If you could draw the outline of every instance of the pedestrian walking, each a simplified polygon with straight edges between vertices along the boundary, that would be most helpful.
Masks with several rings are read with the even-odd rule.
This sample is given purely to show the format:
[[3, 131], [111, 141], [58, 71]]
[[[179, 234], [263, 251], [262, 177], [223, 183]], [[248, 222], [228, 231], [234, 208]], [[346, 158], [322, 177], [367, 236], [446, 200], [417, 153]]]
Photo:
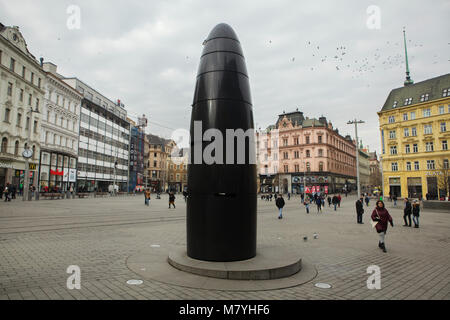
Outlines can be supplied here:
[[172, 204], [174, 209], [175, 207], [175, 196], [173, 192], [169, 192], [169, 210], [171, 207]]
[[[405, 202], [404, 213], [403, 217], [404, 221], [404, 227], [411, 227], [411, 221], [412, 207], [411, 203], [408, 198], [405, 198], [404, 201]], [[409, 221], [409, 225], [407, 222], [407, 217]]]
[[357, 222], [359, 224], [363, 224], [362, 220], [364, 212], [363, 204], [364, 198], [364, 197], [361, 193], [360, 199], [357, 200], [356, 203]]
[[341, 201], [342, 199], [340, 194], [338, 194], [338, 207], [340, 208]]
[[144, 193], [145, 201], [145, 205], [149, 206], [150, 198], [151, 194], [150, 189], [147, 188]]
[[320, 197], [317, 197], [315, 202], [316, 202], [317, 207], [317, 211], [318, 213], [322, 211], [321, 206], [322, 208], [322, 201]]
[[337, 206], [339, 202], [339, 200], [337, 196], [335, 194], [332, 199], [332, 202], [334, 206], [334, 211], [337, 211]]
[[365, 200], [364, 198], [367, 208], [369, 205], [370, 199], [367, 193], [366, 192], [365, 198]]
[[302, 204], [304, 202], [305, 198], [305, 197], [304, 193], [301, 193], [301, 198]]
[[394, 228], [393, 220], [387, 209], [386, 209], [383, 201], [379, 200], [376, 202], [376, 206], [372, 213], [371, 217], [372, 221], [376, 222], [374, 226], [376, 230], [379, 235], [379, 248], [383, 250], [383, 252], [387, 252], [385, 244], [385, 237], [388, 227], [388, 221]]
[[394, 204], [394, 206], [397, 206], [397, 199], [398, 199], [396, 194], [394, 194], [392, 200], [393, 198]]
[[288, 191], [288, 200], [290, 200], [291, 195]]
[[282, 211], [285, 204], [285, 202], [281, 194], [280, 194], [278, 198], [275, 201], [275, 203], [279, 211], [279, 214], [278, 219], [282, 219], [283, 218], [282, 215]]
[[7, 183], [4, 189], [5, 200], [4, 201], [6, 202], [11, 201], [10, 194], [10, 185], [11, 184]]
[[187, 191], [183, 191], [183, 196], [186, 203], [187, 201], [187, 195], [188, 197]]
[[415, 226], [415, 228], [419, 228], [419, 224], [420, 208], [420, 202], [418, 200], [414, 200], [414, 202], [412, 208], [413, 219]]
[[304, 203], [306, 210], [307, 214], [309, 214], [310, 203], [311, 203], [309, 196], [306, 196], [306, 197], [303, 203]]
[[331, 207], [332, 199], [329, 194], [327, 197], [327, 202], [328, 200], [329, 207]]

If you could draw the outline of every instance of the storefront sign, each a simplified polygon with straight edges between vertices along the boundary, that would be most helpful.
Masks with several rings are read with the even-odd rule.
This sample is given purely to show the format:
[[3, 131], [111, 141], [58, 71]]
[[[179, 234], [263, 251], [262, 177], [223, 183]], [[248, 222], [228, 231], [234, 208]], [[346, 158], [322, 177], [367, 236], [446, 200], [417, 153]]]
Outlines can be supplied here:
[[67, 182], [68, 181], [69, 171], [68, 169], [64, 169], [63, 174], [63, 182]]
[[328, 186], [324, 186], [324, 190], [325, 194], [328, 194]]
[[63, 171], [55, 170], [57, 171], [53, 170], [50, 170], [50, 174], [53, 175], [63, 176], [64, 174], [64, 172]]
[[75, 169], [69, 169], [69, 174], [68, 181], [71, 182], [76, 182], [77, 172], [77, 170]]
[[10, 163], [0, 162], [0, 168], [12, 168], [12, 163]]
[[34, 163], [29, 163], [29, 170], [36, 170], [36, 164]]

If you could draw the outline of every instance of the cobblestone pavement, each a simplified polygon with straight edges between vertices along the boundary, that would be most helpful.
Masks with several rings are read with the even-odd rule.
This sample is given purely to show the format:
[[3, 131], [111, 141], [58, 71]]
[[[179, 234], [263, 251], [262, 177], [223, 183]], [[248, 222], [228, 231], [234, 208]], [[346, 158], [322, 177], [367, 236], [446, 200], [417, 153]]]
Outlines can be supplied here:
[[[0, 202], [0, 299], [274, 299], [426, 299], [449, 300], [450, 294], [450, 212], [426, 211], [421, 213], [421, 229], [403, 227], [402, 210], [388, 202], [387, 206], [394, 219], [394, 228], [389, 229], [386, 238], [387, 254], [378, 249], [378, 236], [370, 226], [369, 217], [374, 205], [374, 200], [366, 210], [363, 226], [356, 224], [355, 197], [343, 198], [343, 204], [336, 212], [327, 207], [321, 214], [314, 207], [308, 215], [298, 199], [286, 200], [284, 219], [278, 220], [274, 202], [258, 201], [258, 244], [288, 245], [299, 244], [302, 248], [302, 258], [314, 264], [318, 271], [318, 277], [303, 285], [280, 290], [234, 292], [183, 288], [145, 279], [142, 285], [127, 285], [126, 280], [140, 278], [126, 267], [126, 258], [152, 245], [185, 245], [185, 204], [181, 196], [177, 196], [176, 209], [168, 209], [165, 195], [160, 201], [152, 198], [150, 207], [144, 207], [143, 195], [111, 198], [55, 200]], [[66, 272], [68, 265], [78, 265], [81, 269], [81, 290], [70, 290], [65, 286], [69, 276]], [[381, 270], [381, 290], [368, 290], [366, 284], [369, 275], [366, 268], [371, 265], [378, 265]], [[332, 284], [332, 289], [321, 289], [314, 286], [318, 281]], [[313, 238], [313, 232], [318, 232], [318, 239]], [[303, 241], [303, 236], [308, 236], [308, 241]]]

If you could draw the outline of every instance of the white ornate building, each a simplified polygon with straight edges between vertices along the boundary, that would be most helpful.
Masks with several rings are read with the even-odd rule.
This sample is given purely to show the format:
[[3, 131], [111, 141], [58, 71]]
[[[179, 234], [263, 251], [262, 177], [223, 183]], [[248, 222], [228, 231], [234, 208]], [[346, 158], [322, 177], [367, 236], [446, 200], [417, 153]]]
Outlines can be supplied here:
[[41, 191], [47, 187], [51, 190], [54, 186], [63, 191], [69, 190], [71, 185], [75, 190], [77, 171], [79, 128], [80, 113], [82, 96], [79, 92], [63, 81], [61, 79], [61, 75], [57, 75], [57, 66], [49, 62], [45, 62], [42, 67], [46, 73], [44, 106], [43, 104], [42, 113], [41, 148], [40, 157], [39, 184]]
[[10, 183], [18, 189], [22, 187], [25, 168], [25, 160], [21, 154], [27, 144], [35, 152], [29, 162], [31, 184], [37, 185], [37, 177], [40, 149], [40, 142], [41, 112], [44, 96], [43, 84], [45, 79], [45, 74], [35, 57], [28, 50], [25, 41], [17, 26], [7, 27], [0, 23], [0, 138], [1, 142], [0, 157], [0, 187], [3, 187], [6, 183]]

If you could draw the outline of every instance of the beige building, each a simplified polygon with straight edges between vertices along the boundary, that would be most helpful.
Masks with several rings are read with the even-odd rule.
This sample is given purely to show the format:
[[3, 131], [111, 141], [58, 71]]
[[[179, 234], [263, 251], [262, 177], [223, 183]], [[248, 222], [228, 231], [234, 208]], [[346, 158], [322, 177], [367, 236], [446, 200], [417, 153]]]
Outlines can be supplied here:
[[359, 170], [360, 184], [361, 192], [364, 193], [366, 192], [369, 193], [371, 192], [370, 187], [370, 158], [369, 154], [368, 149], [364, 149], [361, 142], [361, 145], [359, 149]]
[[175, 156], [173, 155], [169, 157], [168, 164], [168, 180], [169, 190], [176, 192], [180, 192], [184, 191], [187, 187], [187, 178], [188, 158], [187, 153], [183, 155], [183, 151], [181, 149], [179, 154]]
[[29, 52], [24, 38], [16, 26], [8, 27], [0, 24], [0, 138], [1, 142], [0, 157], [0, 187], [4, 187], [6, 183], [10, 183], [18, 189], [23, 187], [24, 181], [25, 159], [22, 155], [25, 148], [33, 149], [33, 154], [29, 162], [30, 174], [30, 184], [37, 185], [37, 178], [39, 166], [40, 142], [40, 135], [42, 108], [45, 93], [43, 87], [46, 75], [35, 57]]
[[169, 188], [168, 173], [169, 164], [168, 164], [170, 155], [175, 144], [172, 140], [165, 139], [151, 134], [145, 135], [144, 150], [145, 175], [146, 186], [151, 188], [154, 191], [159, 191], [164, 192]]

